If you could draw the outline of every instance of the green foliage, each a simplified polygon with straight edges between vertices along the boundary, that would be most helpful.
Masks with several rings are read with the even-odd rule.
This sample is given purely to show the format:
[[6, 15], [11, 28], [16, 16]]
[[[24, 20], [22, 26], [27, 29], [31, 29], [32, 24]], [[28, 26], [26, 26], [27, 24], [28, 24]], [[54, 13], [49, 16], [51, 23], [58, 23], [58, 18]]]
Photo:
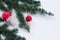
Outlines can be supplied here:
[[16, 10], [17, 13], [16, 14], [19, 21], [20, 22], [19, 27], [22, 28], [26, 29], [29, 33], [30, 31], [28, 30], [30, 30], [28, 25], [26, 23], [24, 19], [24, 17], [21, 12]]
[[[50, 12], [45, 11], [42, 7], [42, 9], [38, 7], [42, 6], [41, 5], [41, 2], [40, 1], [30, 0], [0, 0], [0, 9], [3, 11], [7, 11], [12, 12], [12, 8], [13, 9], [16, 11], [16, 15], [20, 24], [19, 25], [20, 28], [24, 28], [25, 29], [29, 32], [30, 32], [30, 28], [29, 27], [26, 23], [26, 22], [22, 13], [27, 11], [31, 13], [32, 14], [36, 14], [38, 12], [41, 14], [45, 15], [46, 14], [50, 16], [50, 15], [55, 16]], [[8, 25], [6, 24], [2, 25], [4, 26], [0, 26], [0, 35], [2, 34], [2, 35], [6, 36], [6, 39], [4, 40], [27, 40], [23, 37], [20, 37], [15, 34], [16, 33], [19, 31], [17, 29], [11, 30], [9, 30], [7, 29]], [[2, 21], [3, 22], [2, 18], [0, 18], [0, 23]], [[6, 8], [4, 5], [5, 3], [7, 6]], [[2, 36], [0, 36], [0, 40], [2, 40], [1, 37]], [[21, 2], [21, 4], [17, 3], [20, 2]]]
[[2, 20], [0, 16], [0, 18], [0, 23]]
[[17, 29], [11, 30], [9, 30], [7, 29], [8, 25], [7, 24], [3, 24], [3, 26], [0, 26], [0, 40], [3, 40], [1, 38], [1, 34], [6, 37], [5, 40], [24, 40], [22, 39], [27, 40], [23, 37], [21, 37], [16, 35], [17, 31]]

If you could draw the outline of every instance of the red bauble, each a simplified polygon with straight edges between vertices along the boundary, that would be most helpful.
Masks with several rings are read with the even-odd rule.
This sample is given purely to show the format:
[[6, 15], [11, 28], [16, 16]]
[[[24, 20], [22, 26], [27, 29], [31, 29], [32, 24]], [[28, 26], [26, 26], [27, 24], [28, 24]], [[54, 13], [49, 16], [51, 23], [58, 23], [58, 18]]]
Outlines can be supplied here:
[[2, 18], [4, 21], [8, 21], [6, 20], [11, 16], [13, 15], [9, 12], [7, 11], [5, 11], [4, 13], [3, 11]]
[[32, 21], [32, 17], [28, 15], [26, 18], [27, 23], [28, 22]]

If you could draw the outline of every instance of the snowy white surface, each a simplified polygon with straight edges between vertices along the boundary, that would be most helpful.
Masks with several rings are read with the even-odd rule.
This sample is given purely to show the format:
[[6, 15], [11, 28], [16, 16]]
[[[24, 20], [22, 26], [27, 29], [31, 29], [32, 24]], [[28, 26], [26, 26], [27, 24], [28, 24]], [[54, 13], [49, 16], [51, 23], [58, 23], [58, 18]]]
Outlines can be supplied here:
[[[10, 31], [11, 30], [15, 28], [18, 28], [19, 30], [19, 33], [16, 34], [19, 35], [26, 37], [27, 40], [60, 40], [60, 0], [41, 0], [41, 8], [43, 8], [47, 10], [45, 11], [50, 11], [55, 14], [54, 15], [53, 17], [49, 16], [45, 16], [37, 14], [36, 15], [32, 15], [33, 19], [30, 26], [31, 31], [30, 29], [31, 32], [29, 33], [23, 30], [24, 29], [19, 29], [18, 26], [19, 23], [18, 22], [16, 18], [16, 15], [14, 11], [13, 10], [12, 22], [13, 22], [15, 26], [11, 26], [13, 27], [9, 26]], [[0, 11], [0, 15], [2, 15], [2, 11]], [[25, 15], [26, 17], [26, 14]]]

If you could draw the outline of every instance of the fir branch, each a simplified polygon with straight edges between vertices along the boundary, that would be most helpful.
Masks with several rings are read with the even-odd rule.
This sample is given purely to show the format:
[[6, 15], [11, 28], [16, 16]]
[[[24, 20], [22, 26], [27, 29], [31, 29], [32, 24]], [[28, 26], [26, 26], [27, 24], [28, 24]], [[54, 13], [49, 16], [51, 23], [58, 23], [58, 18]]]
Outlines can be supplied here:
[[5, 40], [22, 40], [23, 38], [24, 37], [17, 36], [14, 32], [7, 30], [1, 30], [3, 31], [2, 34], [7, 37], [6, 38]]
[[41, 13], [39, 14], [44, 14], [45, 15], [46, 14], [50, 16], [54, 16], [55, 15], [50, 12], [45, 11], [42, 7], [42, 9], [40, 8], [36, 10], [39, 12]]
[[8, 1], [9, 2], [2, 1], [9, 7], [7, 7], [10, 11], [11, 13], [12, 9], [12, 6], [10, 2]]
[[[16, 33], [17, 29], [11, 30], [9, 30], [7, 29], [8, 25], [6, 24], [2, 25], [4, 26], [0, 26], [0, 36], [1, 34], [7, 38], [4, 40], [24, 40], [22, 39], [27, 40], [23, 37], [17, 36]], [[1, 38], [0, 37], [0, 39], [1, 39]]]
[[4, 7], [4, 6], [0, 0], [0, 9], [4, 11], [8, 10]]
[[17, 17], [20, 23], [19, 26], [20, 27], [25, 29], [29, 32], [30, 31], [29, 27], [26, 23], [23, 15], [20, 10], [20, 4], [19, 6], [17, 2], [16, 4], [13, 5], [14, 10], [15, 9]]
[[4, 1], [0, 0], [0, 9], [3, 11], [11, 11], [6, 7], [5, 7], [3, 2]]
[[20, 22], [19, 27], [26, 29], [29, 33], [30, 31], [28, 30], [30, 30], [28, 25], [26, 23], [24, 19], [24, 17], [20, 11], [16, 11], [17, 13], [16, 14], [19, 21]]
[[3, 21], [1, 17], [0, 18], [0, 22], [2, 22]]
[[7, 29], [8, 25], [6, 24], [2, 24], [4, 25], [0, 25], [0, 34], [2, 30], [3, 29]]
[[41, 5], [40, 1], [31, 0], [27, 1], [29, 0], [19, 0], [23, 3], [26, 3], [30, 5], [40, 6]]

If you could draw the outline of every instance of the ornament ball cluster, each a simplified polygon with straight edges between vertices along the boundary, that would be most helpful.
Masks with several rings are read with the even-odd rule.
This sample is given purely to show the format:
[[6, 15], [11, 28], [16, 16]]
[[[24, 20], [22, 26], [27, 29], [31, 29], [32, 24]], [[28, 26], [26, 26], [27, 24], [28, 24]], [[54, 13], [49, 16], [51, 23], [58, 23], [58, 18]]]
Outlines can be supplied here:
[[[8, 21], [6, 20], [12, 16], [11, 12], [7, 11], [4, 11], [2, 15], [3, 22], [4, 21]], [[28, 22], [32, 21], [32, 17], [30, 15], [26, 16], [26, 19], [24, 19]]]

